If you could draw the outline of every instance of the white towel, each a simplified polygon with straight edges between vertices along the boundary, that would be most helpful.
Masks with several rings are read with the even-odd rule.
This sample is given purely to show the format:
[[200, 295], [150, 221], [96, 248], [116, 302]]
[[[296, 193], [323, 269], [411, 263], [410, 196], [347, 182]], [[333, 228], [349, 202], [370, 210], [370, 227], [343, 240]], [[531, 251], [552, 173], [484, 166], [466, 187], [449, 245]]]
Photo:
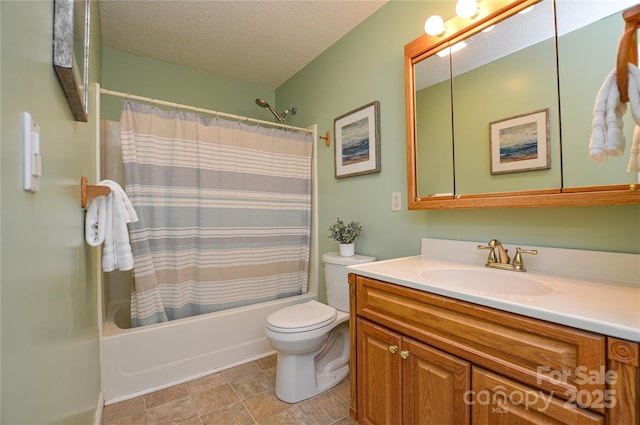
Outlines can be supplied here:
[[116, 182], [109, 180], [103, 180], [98, 184], [110, 187], [110, 193], [105, 196], [100, 196], [90, 200], [88, 204], [86, 224], [86, 240], [90, 245], [95, 246], [104, 243], [102, 255], [102, 266], [104, 271], [108, 272], [118, 269], [123, 271], [133, 269], [134, 263], [128, 234], [127, 223], [138, 222], [138, 217], [125, 192]]
[[592, 131], [589, 145], [590, 157], [598, 162], [606, 161], [607, 157], [606, 151], [607, 131], [607, 113], [609, 104], [615, 102], [615, 94], [612, 90], [614, 87], [617, 93], [616, 76], [616, 72], [614, 68], [606, 77], [597, 94], [593, 112]]
[[[594, 108], [594, 117], [592, 123], [592, 132], [589, 145], [590, 157], [598, 162], [606, 161], [609, 156], [618, 157], [624, 154], [626, 142], [623, 130], [623, 122], [622, 118], [627, 109], [627, 104], [620, 101], [620, 95], [616, 78], [616, 69], [613, 69], [606, 77], [596, 97]], [[634, 137], [628, 169], [631, 173], [638, 168], [638, 146], [640, 142], [640, 134], [638, 128], [640, 124], [640, 70], [634, 64], [628, 64], [628, 88], [629, 105], [633, 119], [636, 125], [634, 129]]]
[[107, 219], [106, 210], [106, 196], [100, 196], [87, 201], [87, 210], [85, 220], [85, 239], [90, 246], [99, 246], [105, 241], [105, 220]]

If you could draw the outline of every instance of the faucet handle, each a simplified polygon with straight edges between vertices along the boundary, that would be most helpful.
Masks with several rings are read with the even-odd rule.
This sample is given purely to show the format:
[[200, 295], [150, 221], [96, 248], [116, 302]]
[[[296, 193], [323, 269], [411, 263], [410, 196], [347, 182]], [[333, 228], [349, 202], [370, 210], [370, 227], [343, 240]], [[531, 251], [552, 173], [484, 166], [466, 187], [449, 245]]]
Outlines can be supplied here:
[[521, 254], [537, 255], [538, 251], [536, 250], [524, 250], [517, 246], [516, 250], [516, 254], [513, 260], [513, 265], [515, 270], [524, 272], [526, 270], [523, 263], [522, 256]]
[[494, 263], [498, 262], [495, 253], [495, 246], [487, 245], [489, 246], [482, 245], [478, 245], [477, 248], [481, 250], [486, 249], [490, 250], [487, 261], [487, 264]]

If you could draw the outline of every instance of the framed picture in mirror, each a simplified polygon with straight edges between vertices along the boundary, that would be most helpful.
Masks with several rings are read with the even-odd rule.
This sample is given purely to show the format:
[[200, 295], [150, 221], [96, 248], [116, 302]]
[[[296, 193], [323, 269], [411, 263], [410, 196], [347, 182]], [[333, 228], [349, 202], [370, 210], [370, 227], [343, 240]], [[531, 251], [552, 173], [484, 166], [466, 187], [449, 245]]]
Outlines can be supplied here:
[[496, 121], [490, 123], [490, 154], [491, 174], [497, 174], [537, 170], [550, 168], [549, 141], [549, 108]]
[[90, 5], [90, 0], [54, 0], [54, 29], [53, 52], [53, 65], [64, 92], [76, 121], [87, 121], [89, 51]]
[[374, 101], [338, 117], [334, 119], [335, 149], [335, 177], [340, 178], [357, 175], [380, 172], [380, 136], [379, 113], [379, 101]]

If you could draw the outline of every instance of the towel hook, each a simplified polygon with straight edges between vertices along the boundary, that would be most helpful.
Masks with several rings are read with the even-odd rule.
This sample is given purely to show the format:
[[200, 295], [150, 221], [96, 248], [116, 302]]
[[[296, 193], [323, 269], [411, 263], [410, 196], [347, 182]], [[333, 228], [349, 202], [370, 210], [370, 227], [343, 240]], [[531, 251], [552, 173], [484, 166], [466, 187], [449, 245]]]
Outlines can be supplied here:
[[618, 47], [616, 67], [616, 78], [620, 96], [620, 100], [625, 103], [629, 101], [628, 92], [628, 64], [631, 63], [637, 66], [638, 62], [637, 31], [640, 21], [640, 5], [635, 6], [625, 10], [622, 15], [625, 22], [625, 27], [619, 42]]
[[88, 180], [86, 176], [82, 176], [81, 181], [81, 204], [82, 208], [86, 208], [87, 204], [87, 201], [98, 196], [108, 195], [110, 192], [110, 188], [106, 186], [94, 185], [88, 185]]
[[325, 140], [325, 143], [327, 147], [329, 147], [331, 143], [331, 138], [330, 133], [328, 130], [324, 136], [317, 136], [321, 139]]

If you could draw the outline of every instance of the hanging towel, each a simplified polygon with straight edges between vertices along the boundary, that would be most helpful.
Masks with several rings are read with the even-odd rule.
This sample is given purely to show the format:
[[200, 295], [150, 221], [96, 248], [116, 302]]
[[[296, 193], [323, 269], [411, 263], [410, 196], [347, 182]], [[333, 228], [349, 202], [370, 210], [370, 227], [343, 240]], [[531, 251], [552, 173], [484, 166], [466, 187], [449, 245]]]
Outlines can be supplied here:
[[[623, 131], [623, 123], [622, 118], [627, 109], [627, 104], [620, 101], [620, 95], [616, 79], [616, 69], [613, 69], [606, 77], [596, 97], [594, 108], [594, 116], [592, 124], [592, 132], [589, 147], [591, 158], [600, 162], [605, 161], [609, 156], [618, 157], [623, 155], [626, 143]], [[627, 171], [632, 172], [637, 172], [639, 167], [638, 153], [640, 141], [640, 98], [640, 70], [633, 64], [628, 64], [628, 88], [629, 106], [635, 125], [631, 155]]]
[[85, 226], [87, 243], [93, 247], [104, 243], [102, 255], [102, 263], [103, 271], [108, 272], [118, 269], [124, 271], [133, 269], [134, 262], [129, 239], [127, 224], [139, 221], [137, 215], [125, 192], [118, 183], [110, 180], [104, 180], [98, 183], [111, 189], [110, 193], [105, 196], [99, 196], [88, 201], [87, 214]]
[[591, 137], [589, 145], [590, 157], [595, 160], [601, 162], [606, 160], [608, 156], [615, 156], [620, 152], [624, 150], [625, 142], [622, 117], [626, 111], [626, 104], [621, 102], [616, 80], [616, 70], [614, 69], [607, 76], [598, 92], [594, 106]]

